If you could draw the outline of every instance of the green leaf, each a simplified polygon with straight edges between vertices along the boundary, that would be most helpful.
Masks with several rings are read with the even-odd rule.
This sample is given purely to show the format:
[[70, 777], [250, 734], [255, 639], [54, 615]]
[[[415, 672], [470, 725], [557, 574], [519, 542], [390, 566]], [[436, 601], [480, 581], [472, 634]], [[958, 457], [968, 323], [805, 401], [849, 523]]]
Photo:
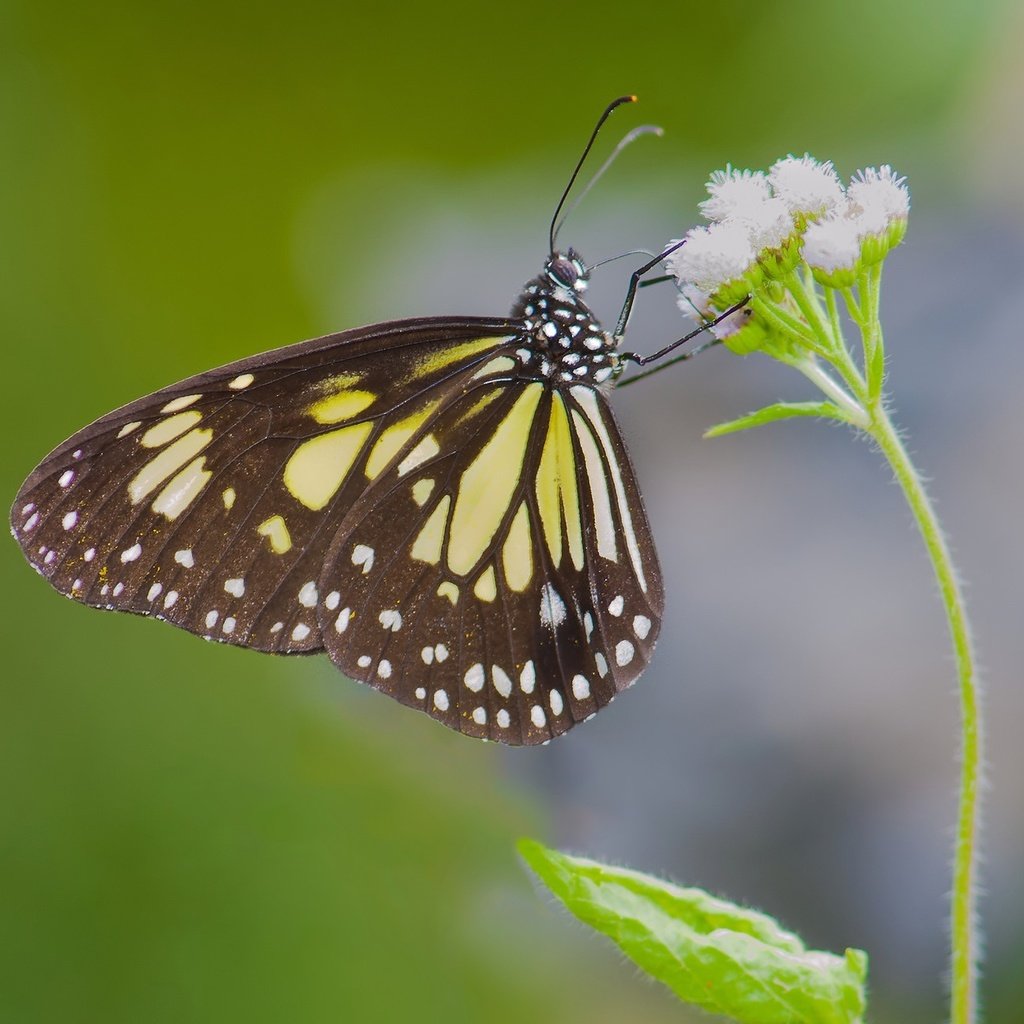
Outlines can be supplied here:
[[696, 889], [679, 887], [632, 870], [616, 868], [551, 850], [532, 840], [521, 840], [517, 848], [528, 864], [574, 915], [612, 939], [643, 970], [672, 989], [680, 999], [747, 1024], [854, 1024], [862, 1019], [865, 1008], [866, 953], [848, 948], [843, 956], [805, 949], [800, 939], [763, 914], [737, 906]]
[[844, 422], [850, 422], [849, 417], [836, 405], [830, 402], [807, 402], [793, 403], [781, 402], [761, 409], [737, 419], [716, 425], [705, 432], [704, 437], [710, 438], [753, 428], [781, 420], [800, 417], [811, 417], [835, 419]]

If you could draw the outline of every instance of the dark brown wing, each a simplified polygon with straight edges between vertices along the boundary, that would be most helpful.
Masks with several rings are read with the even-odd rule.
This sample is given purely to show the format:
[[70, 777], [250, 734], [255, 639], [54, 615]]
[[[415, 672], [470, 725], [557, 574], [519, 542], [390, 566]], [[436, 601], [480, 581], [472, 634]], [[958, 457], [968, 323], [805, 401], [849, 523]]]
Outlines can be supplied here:
[[635, 680], [650, 659], [664, 607], [661, 579], [649, 528], [626, 451], [602, 394], [586, 385], [556, 390], [544, 382], [505, 382], [484, 378], [420, 429], [408, 454], [377, 477], [340, 527], [317, 582], [320, 629], [330, 657], [345, 672], [467, 734], [514, 744], [543, 743], [595, 713]]
[[303, 653], [323, 647], [316, 611], [316, 582], [342, 519], [421, 423], [457, 400], [474, 371], [516, 340], [518, 324], [505, 320], [433, 318], [390, 323], [332, 335], [260, 355], [196, 376], [106, 415], [59, 446], [29, 475], [11, 510], [12, 531], [33, 567], [63, 594], [93, 606], [152, 615], [208, 638], [280, 653]]

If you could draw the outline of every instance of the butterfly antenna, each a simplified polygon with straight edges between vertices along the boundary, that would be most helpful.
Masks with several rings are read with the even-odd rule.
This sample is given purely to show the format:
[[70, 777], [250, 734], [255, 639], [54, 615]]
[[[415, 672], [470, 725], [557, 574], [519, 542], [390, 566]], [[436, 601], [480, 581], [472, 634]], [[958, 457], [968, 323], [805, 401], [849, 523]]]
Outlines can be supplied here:
[[586, 160], [600, 130], [607, 119], [614, 110], [622, 104], [636, 102], [637, 98], [634, 94], [617, 98], [608, 105], [599, 118], [579, 159], [555, 210], [549, 231], [549, 249], [553, 254], [559, 216], [567, 198]]
[[633, 129], [625, 135], [610, 155], [564, 212], [553, 229], [551, 236], [551, 246], [553, 251], [557, 237], [563, 225], [593, 187], [610, 167], [622, 151], [640, 136], [651, 134], [661, 137], [664, 133], [662, 128], [652, 125], [644, 125]]

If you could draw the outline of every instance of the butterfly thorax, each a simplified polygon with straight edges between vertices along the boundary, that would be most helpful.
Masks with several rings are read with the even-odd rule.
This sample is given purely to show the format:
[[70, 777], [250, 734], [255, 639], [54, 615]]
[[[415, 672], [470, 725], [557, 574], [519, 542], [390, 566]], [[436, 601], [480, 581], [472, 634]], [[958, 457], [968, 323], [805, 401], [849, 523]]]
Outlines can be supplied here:
[[513, 307], [512, 316], [523, 321], [525, 332], [524, 345], [516, 352], [526, 368], [562, 386], [572, 383], [598, 385], [609, 383], [618, 375], [619, 365], [615, 340], [601, 325], [582, 297], [588, 283], [589, 275], [586, 267], [572, 249], [566, 254], [553, 254], [546, 262], [542, 273], [527, 283]]

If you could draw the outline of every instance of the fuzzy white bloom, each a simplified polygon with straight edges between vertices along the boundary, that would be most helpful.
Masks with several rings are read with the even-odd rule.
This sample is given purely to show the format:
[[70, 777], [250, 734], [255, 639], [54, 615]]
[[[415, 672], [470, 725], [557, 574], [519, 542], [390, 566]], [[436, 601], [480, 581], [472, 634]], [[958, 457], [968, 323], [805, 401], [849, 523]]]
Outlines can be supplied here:
[[905, 177], [898, 177], [890, 165], [882, 165], [879, 169], [867, 168], [856, 173], [847, 190], [848, 197], [859, 209], [858, 216], [862, 217], [866, 232], [879, 233], [895, 221], [901, 220], [906, 221], [909, 215], [910, 197]]
[[819, 221], [808, 225], [804, 233], [803, 257], [809, 266], [831, 273], [841, 270], [853, 270], [861, 256], [861, 243], [863, 228], [858, 216], [850, 216], [845, 211], [834, 213]]
[[710, 297], [708, 293], [690, 282], [681, 287], [677, 300], [678, 308], [684, 317], [700, 324], [714, 317], [714, 313], [710, 304]]
[[758, 253], [768, 249], [779, 249], [793, 233], [795, 228], [792, 214], [784, 201], [778, 198], [768, 198], [756, 204], [752, 204], [726, 222], [741, 224], [747, 230], [753, 250]]
[[843, 188], [830, 160], [821, 164], [809, 155], [798, 158], [791, 155], [776, 162], [769, 171], [768, 178], [775, 196], [784, 201], [793, 214], [802, 214], [816, 216], [828, 214], [842, 203], [844, 198]]
[[[677, 298], [677, 305], [684, 317], [699, 325], [705, 325], [709, 321], [714, 319], [722, 312], [711, 305], [709, 294], [692, 283], [683, 286]], [[746, 314], [744, 310], [740, 310], [707, 330], [715, 337], [722, 340], [738, 332], [746, 323]]]
[[696, 227], [687, 232], [685, 244], [665, 260], [666, 269], [682, 284], [692, 283], [708, 293], [714, 293], [719, 287], [742, 277], [754, 262], [755, 256], [748, 229], [740, 222], [712, 223], [709, 227]]
[[701, 213], [708, 221], [722, 221], [732, 217], [743, 216], [748, 209], [759, 205], [772, 196], [767, 176], [762, 171], [737, 170], [727, 165], [725, 170], [715, 170], [705, 186], [710, 198], [698, 204]]

